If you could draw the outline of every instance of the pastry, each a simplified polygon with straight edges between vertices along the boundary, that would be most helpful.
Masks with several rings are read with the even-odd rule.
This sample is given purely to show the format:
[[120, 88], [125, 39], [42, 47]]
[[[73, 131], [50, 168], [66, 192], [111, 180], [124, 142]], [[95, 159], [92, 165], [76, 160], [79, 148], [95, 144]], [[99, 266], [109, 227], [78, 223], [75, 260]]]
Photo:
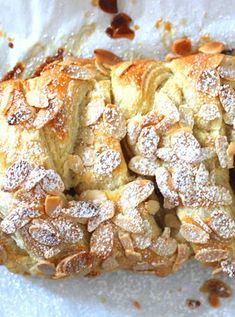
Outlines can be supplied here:
[[218, 54], [206, 54], [200, 53], [174, 60], [169, 63], [151, 60], [140, 60], [124, 62], [112, 55], [106, 54], [104, 63], [99, 59], [75, 59], [54, 62], [44, 67], [39, 76], [24, 80], [20, 79], [5, 81], [0, 84], [0, 122], [3, 132], [0, 136], [0, 176], [1, 180], [0, 203], [1, 229], [0, 246], [1, 262], [14, 272], [59, 278], [73, 275], [94, 276], [104, 272], [122, 269], [165, 276], [179, 269], [194, 252], [196, 260], [213, 267], [215, 272], [223, 271], [232, 277], [234, 273], [234, 239], [235, 231], [233, 193], [229, 183], [229, 169], [233, 169], [234, 139], [233, 83], [234, 79], [233, 68], [234, 58]]

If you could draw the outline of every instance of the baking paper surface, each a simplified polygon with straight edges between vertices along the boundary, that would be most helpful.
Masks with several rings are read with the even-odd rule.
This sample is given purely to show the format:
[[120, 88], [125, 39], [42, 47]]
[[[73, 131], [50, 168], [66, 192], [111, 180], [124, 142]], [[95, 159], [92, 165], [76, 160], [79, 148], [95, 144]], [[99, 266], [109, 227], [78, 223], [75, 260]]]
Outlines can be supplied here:
[[[18, 61], [24, 61], [27, 65], [27, 73], [31, 72], [36, 65], [43, 61], [44, 57], [54, 53], [58, 47], [63, 47], [71, 54], [84, 57], [92, 56], [94, 48], [103, 48], [108, 49], [125, 58], [143, 57], [156, 58], [163, 58], [168, 50], [173, 39], [186, 35], [191, 38], [195, 46], [199, 42], [201, 37], [207, 35], [212, 39], [224, 41], [228, 47], [235, 47], [235, 0], [190, 0], [138, 0], [118, 1], [119, 10], [129, 14], [133, 20], [133, 24], [140, 27], [135, 33], [135, 39], [131, 41], [125, 39], [113, 40], [106, 35], [104, 31], [110, 22], [111, 16], [92, 6], [90, 0], [0, 0], [0, 75], [7, 71]], [[234, 316], [235, 306], [234, 298], [222, 301], [221, 308], [216, 310], [209, 307], [204, 296], [199, 291], [199, 287], [205, 279], [210, 277], [210, 271], [201, 268], [198, 264], [192, 262], [187, 264], [179, 273], [163, 279], [152, 276], [147, 276], [121, 272], [109, 274], [94, 279], [86, 278], [75, 280], [50, 281], [18, 276], [10, 273], [3, 267], [0, 271], [0, 317], [7, 317], [111, 317], [130, 316], [159, 317], [188, 317], [193, 316], [210, 317], [214, 316], [227, 317]], [[200, 308], [193, 310], [188, 309], [185, 303], [187, 298], [198, 299], [203, 303]], [[173, 29], [167, 33], [164, 26], [167, 21], [171, 23]], [[137, 300], [141, 305], [141, 309], [137, 311], [132, 302]], [[158, 19], [163, 19], [159, 30], [154, 26]], [[13, 41], [14, 49], [8, 47], [8, 41]], [[224, 279], [234, 288], [234, 281]]]

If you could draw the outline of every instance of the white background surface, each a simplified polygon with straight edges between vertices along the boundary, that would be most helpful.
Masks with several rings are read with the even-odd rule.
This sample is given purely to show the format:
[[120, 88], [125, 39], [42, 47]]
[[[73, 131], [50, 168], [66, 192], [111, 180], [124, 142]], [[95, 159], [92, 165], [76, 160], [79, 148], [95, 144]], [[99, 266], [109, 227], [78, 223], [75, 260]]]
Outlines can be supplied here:
[[[118, 1], [120, 10], [129, 14], [140, 28], [136, 33], [135, 39], [131, 41], [123, 39], [119, 40], [111, 40], [104, 32], [110, 21], [110, 16], [97, 8], [92, 7], [89, 0], [0, 0], [0, 30], [6, 35], [0, 38], [0, 75], [20, 60], [27, 61], [28, 72], [46, 56], [62, 46], [75, 55], [86, 56], [91, 56], [94, 48], [107, 48], [124, 57], [141, 56], [154, 58], [163, 57], [173, 38], [177, 38], [183, 35], [188, 35], [195, 45], [202, 35], [209, 34], [212, 39], [223, 40], [231, 47], [235, 46], [235, 0], [154, 0], [138, 0]], [[199, 288], [203, 281], [210, 276], [210, 272], [202, 269], [196, 264], [191, 262], [187, 264], [185, 268], [176, 274], [164, 279], [151, 276], [143, 276], [121, 272], [110, 274], [93, 279], [50, 281], [22, 277], [11, 274], [4, 268], [0, 268], [0, 317], [125, 317], [130, 316], [161, 317], [188, 317], [192, 316], [209, 317], [234, 317], [235, 305], [235, 298], [223, 300], [219, 310], [215, 310], [209, 307], [204, 296], [199, 293]], [[158, 31], [153, 25], [160, 17], [172, 23], [172, 32], [166, 34], [161, 27]], [[184, 302], [188, 298], [200, 299], [203, 305], [194, 311], [188, 309]], [[137, 310], [132, 304], [135, 299], [142, 305], [141, 310]], [[7, 37], [13, 38], [14, 48], [9, 49]], [[235, 281], [226, 279], [231, 287], [235, 290]]]

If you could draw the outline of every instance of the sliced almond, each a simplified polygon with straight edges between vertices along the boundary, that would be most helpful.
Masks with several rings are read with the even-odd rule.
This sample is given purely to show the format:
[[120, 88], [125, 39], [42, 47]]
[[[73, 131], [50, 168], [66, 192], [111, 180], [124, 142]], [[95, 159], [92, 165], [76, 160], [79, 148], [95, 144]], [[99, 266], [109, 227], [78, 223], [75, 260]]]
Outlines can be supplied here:
[[204, 120], [207, 121], [211, 121], [221, 117], [219, 116], [221, 116], [217, 105], [213, 104], [203, 104], [200, 109], [198, 113], [198, 116]]
[[209, 224], [210, 228], [220, 237], [223, 239], [229, 239], [235, 237], [235, 220], [231, 218], [225, 213], [219, 210], [217, 210], [212, 213], [211, 218]]
[[34, 271], [39, 272], [45, 275], [51, 276], [55, 274], [56, 270], [55, 268], [55, 264], [48, 261], [42, 261], [38, 263], [30, 270]]
[[33, 91], [28, 91], [25, 96], [27, 101], [29, 105], [38, 108], [47, 108], [49, 105], [48, 99], [46, 95], [40, 91], [38, 90], [31, 90]]
[[46, 222], [44, 221], [40, 221], [39, 223], [33, 224], [29, 227], [29, 231], [30, 235], [33, 239], [41, 244], [48, 246], [54, 246], [58, 245], [61, 241], [58, 234], [54, 228]]
[[196, 252], [195, 259], [201, 262], [211, 263], [220, 261], [225, 259], [228, 258], [229, 254], [228, 250], [221, 249], [217, 248], [207, 247], [209, 248], [203, 248]]
[[84, 232], [83, 227], [66, 218], [65, 218], [62, 216], [61, 216], [57, 218], [50, 221], [52, 222], [50, 222], [57, 231], [59, 234], [61, 239], [66, 243], [72, 243], [72, 244], [81, 242], [83, 240], [84, 236]]
[[178, 244], [177, 252], [177, 256], [175, 260], [175, 262], [173, 266], [173, 272], [175, 272], [181, 267], [183, 263], [187, 261], [190, 255], [190, 249], [188, 245], [181, 243]]
[[149, 126], [151, 127], [146, 127], [142, 129], [138, 139], [137, 146], [139, 151], [142, 156], [151, 157], [157, 154], [156, 153], [156, 152], [158, 144], [160, 140], [160, 138], [158, 135], [154, 126]]
[[152, 181], [142, 179], [138, 179], [124, 186], [122, 190], [121, 195], [119, 201], [121, 205], [124, 210], [129, 209], [133, 209], [138, 206], [141, 202], [145, 201], [153, 192], [154, 190], [154, 186]]
[[226, 136], [217, 136], [215, 140], [215, 150], [219, 160], [221, 168], [232, 168], [233, 166], [233, 156], [229, 156], [227, 150], [228, 152], [228, 147], [229, 145]]
[[128, 165], [129, 169], [136, 173], [140, 175], [150, 176], [154, 176], [155, 175], [155, 171], [159, 164], [157, 161], [157, 159], [150, 159], [145, 157], [139, 156], [135, 156], [130, 160]]
[[119, 267], [119, 263], [118, 262], [113, 256], [110, 256], [102, 262], [102, 268], [107, 272], [115, 270]]
[[88, 224], [87, 228], [88, 232], [92, 232], [93, 231], [103, 222], [110, 219], [114, 216], [115, 212], [115, 206], [114, 202], [110, 201], [111, 200], [107, 200], [100, 203], [98, 208], [98, 212], [95, 216], [88, 220]]
[[105, 108], [105, 104], [103, 99], [98, 99], [88, 103], [86, 109], [86, 114], [84, 119], [82, 123], [85, 126], [89, 126], [95, 124], [101, 116]]
[[201, 52], [207, 54], [217, 54], [221, 53], [224, 49], [224, 44], [221, 42], [211, 41], [213, 42], [209, 42], [203, 45], [199, 48], [199, 52]]
[[95, 216], [99, 213], [99, 209], [97, 205], [90, 201], [70, 201], [68, 204], [68, 208], [64, 209], [63, 208], [63, 213], [70, 216], [74, 218], [90, 218]]
[[32, 170], [27, 177], [27, 178], [23, 185], [24, 189], [26, 189], [28, 191], [32, 190], [46, 175], [47, 174], [46, 170], [42, 167], [39, 166], [32, 169]]
[[222, 105], [227, 114], [228, 115], [231, 122], [232, 124], [232, 122], [235, 117], [235, 91], [230, 85], [226, 84], [223, 85], [222, 84], [219, 93], [219, 98]]
[[89, 201], [95, 201], [100, 202], [98, 201], [103, 201], [107, 200], [107, 197], [104, 191], [98, 190], [87, 190], [83, 192], [82, 192], [79, 197], [80, 200]]
[[137, 209], [130, 209], [127, 211], [124, 212], [126, 213], [121, 213], [114, 217], [113, 222], [118, 226], [128, 232], [137, 233], [144, 233], [144, 222]]
[[215, 97], [218, 95], [220, 87], [220, 79], [218, 71], [214, 69], [205, 69], [207, 70], [203, 70], [199, 76], [197, 83], [197, 88], [199, 92], [205, 93], [213, 97]]
[[121, 112], [116, 106], [111, 104], [107, 104], [103, 112], [103, 116], [105, 131], [116, 139], [121, 140], [125, 137], [126, 133], [126, 121], [123, 114]]
[[50, 169], [48, 170], [46, 170], [46, 175], [42, 180], [42, 188], [49, 194], [53, 195], [57, 195], [65, 190], [64, 184], [60, 176], [54, 170]]
[[110, 256], [112, 252], [114, 244], [114, 236], [113, 227], [111, 224], [107, 223], [105, 224], [101, 224], [93, 233], [91, 237], [90, 244], [90, 250], [91, 254], [92, 254], [103, 260]]
[[167, 231], [165, 230], [170, 228], [166, 228], [161, 237], [158, 237], [156, 241], [150, 248], [160, 256], [169, 256], [173, 255], [176, 251], [178, 246], [177, 241], [169, 236], [168, 229]]
[[58, 277], [63, 276], [75, 274], [85, 275], [88, 274], [92, 266], [92, 258], [90, 254], [84, 251], [80, 252], [72, 255], [65, 258], [60, 262], [59, 263], [56, 268], [56, 274]]
[[199, 227], [193, 224], [188, 223], [184, 223], [181, 227], [179, 232], [186, 240], [192, 243], [195, 243], [204, 244], [208, 242], [210, 238], [209, 234]]
[[[167, 94], [160, 91], [160, 92], [157, 93], [155, 97], [155, 103], [156, 113], [157, 111], [158, 115], [162, 115], [168, 119], [169, 119], [169, 125], [172, 125], [180, 120], [178, 119], [180, 118], [178, 109], [176, 105]], [[159, 128], [159, 124], [155, 126]]]
[[190, 39], [186, 38], [180, 38], [182, 39], [178, 39], [173, 42], [171, 49], [173, 53], [181, 55], [187, 55], [191, 53], [192, 49], [192, 44]]
[[111, 52], [107, 50], [101, 49], [95, 49], [94, 52], [95, 57], [97, 61], [102, 63], [110, 65], [114, 65], [122, 61], [122, 59], [116, 55]]
[[225, 79], [233, 81], [235, 80], [235, 60], [234, 56], [232, 56], [224, 55], [223, 59], [219, 67], [218, 66], [219, 74], [220, 76]]
[[45, 201], [45, 211], [48, 216], [53, 218], [59, 216], [60, 212], [61, 213], [63, 202], [60, 196], [53, 196], [47, 195]]
[[231, 260], [227, 259], [229, 260], [226, 260], [221, 262], [221, 266], [222, 272], [226, 274], [230, 277], [234, 277], [235, 275], [235, 262]]
[[121, 157], [120, 153], [114, 150], [109, 149], [102, 152], [102, 153], [97, 156], [94, 166], [94, 170], [98, 175], [103, 176], [110, 175], [121, 163]]
[[79, 152], [82, 163], [82, 165], [87, 166], [85, 167], [90, 167], [94, 165], [95, 161], [95, 152], [93, 148], [91, 147], [82, 147]]

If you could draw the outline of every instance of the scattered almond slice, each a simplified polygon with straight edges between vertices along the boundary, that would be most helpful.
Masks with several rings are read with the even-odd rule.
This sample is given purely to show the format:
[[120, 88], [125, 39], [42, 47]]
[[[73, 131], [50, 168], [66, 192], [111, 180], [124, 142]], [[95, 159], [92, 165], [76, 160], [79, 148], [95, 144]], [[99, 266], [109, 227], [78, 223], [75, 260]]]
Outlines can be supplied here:
[[99, 62], [110, 65], [114, 65], [122, 61], [122, 59], [116, 55], [111, 52], [107, 50], [101, 49], [95, 49], [94, 52], [95, 57], [97, 62]]
[[97, 157], [94, 166], [94, 172], [101, 176], [103, 176], [111, 174], [121, 163], [121, 157], [120, 153], [114, 150], [109, 149], [104, 151], [99, 155]]
[[203, 70], [199, 76], [197, 83], [197, 90], [203, 93], [205, 93], [213, 97], [215, 97], [218, 95], [220, 88], [220, 79], [218, 71], [214, 69], [205, 69], [207, 70]]
[[154, 186], [152, 181], [142, 179], [138, 179], [134, 181], [129, 183], [130, 184], [125, 185], [121, 193], [119, 201], [121, 206], [124, 210], [130, 209], [134, 209], [136, 207], [142, 202], [146, 200], [153, 192], [154, 190]]
[[95, 256], [103, 260], [104, 260], [111, 255], [113, 249], [114, 243], [114, 237], [113, 226], [109, 223], [100, 224], [98, 228], [94, 231], [91, 237], [90, 244], [90, 252]]
[[235, 221], [226, 214], [223, 212], [219, 210], [217, 210], [212, 213], [211, 218], [209, 224], [210, 228], [220, 237], [223, 239], [229, 239], [235, 237]]
[[229, 254], [228, 250], [213, 248], [214, 247], [209, 247], [207, 248], [203, 248], [196, 252], [195, 259], [201, 262], [211, 263], [220, 261], [225, 259], [228, 258]]
[[222, 272], [226, 274], [230, 277], [234, 277], [235, 275], [235, 261], [233, 261], [229, 259], [221, 262], [221, 266]]
[[155, 176], [156, 178], [156, 182], [160, 191], [164, 197], [169, 203], [167, 207], [172, 208], [179, 205], [179, 198], [178, 194], [174, 188], [173, 189], [172, 181], [170, 175], [168, 171], [165, 167], [160, 167], [158, 168], [157, 168]]
[[200, 152], [201, 147], [199, 143], [192, 133], [184, 131], [179, 131], [174, 134], [171, 138], [172, 145], [175, 153], [180, 159], [188, 163], [191, 163], [200, 156], [201, 150]]
[[57, 246], [61, 241], [57, 232], [48, 222], [42, 220], [39, 222], [33, 223], [29, 228], [29, 233], [30, 235], [33, 239], [41, 244], [48, 246]]
[[156, 111], [158, 115], [162, 115], [171, 120], [171, 124], [173, 124], [179, 121], [180, 117], [178, 109], [176, 105], [168, 96], [168, 95], [162, 92], [160, 92], [156, 94], [155, 99], [155, 105]]
[[88, 232], [92, 232], [93, 231], [103, 222], [112, 218], [114, 218], [113, 217], [115, 213], [115, 206], [114, 202], [110, 201], [111, 200], [107, 200], [100, 203], [98, 209], [98, 213], [88, 220], [88, 224], [87, 228]]
[[64, 184], [61, 178], [54, 170], [50, 169], [48, 170], [46, 170], [46, 175], [42, 180], [42, 188], [49, 194], [53, 195], [57, 195], [64, 191], [65, 187], [64, 188]]
[[224, 55], [223, 59], [219, 67], [218, 66], [219, 75], [223, 78], [227, 80], [235, 81], [235, 64], [234, 57], [232, 56]]
[[227, 137], [225, 136], [217, 136], [215, 140], [215, 150], [219, 160], [221, 168], [232, 168], [233, 166], [233, 156], [229, 156], [227, 151], [228, 149], [229, 143], [228, 145]]
[[193, 224], [188, 223], [184, 223], [181, 227], [179, 232], [186, 240], [192, 243], [204, 244], [208, 242], [210, 238], [209, 234], [199, 227]]
[[186, 38], [182, 38], [174, 41], [171, 48], [172, 52], [176, 54], [182, 55], [182, 56], [190, 54], [192, 50], [192, 44], [190, 39]]
[[128, 232], [137, 233], [144, 233], [144, 223], [142, 218], [139, 213], [137, 209], [130, 209], [127, 211], [124, 212], [126, 213], [121, 213], [114, 217], [113, 222], [119, 227], [123, 229]]
[[235, 92], [233, 88], [229, 85], [228, 84], [224, 84], [223, 86], [222, 84], [219, 93], [219, 95], [220, 101], [224, 109], [228, 115], [231, 119], [231, 122], [235, 117]]
[[75, 274], [79, 274], [84, 275], [88, 274], [92, 266], [92, 258], [90, 254], [84, 251], [80, 252], [72, 255], [65, 258], [61, 261], [59, 263], [56, 268], [56, 274], [58, 277], [63, 276]]
[[26, 181], [24, 182], [23, 187], [26, 191], [30, 191], [32, 189], [45, 177], [47, 173], [46, 170], [42, 167], [35, 167], [29, 174], [27, 177]]
[[113, 271], [119, 267], [119, 263], [118, 262], [114, 257], [110, 256], [102, 262], [102, 267], [106, 272]]
[[107, 104], [103, 112], [103, 116], [105, 131], [116, 139], [121, 140], [125, 137], [126, 133], [126, 121], [123, 115], [120, 111], [116, 106], [111, 104]]
[[69, 220], [61, 216], [57, 218], [52, 220], [51, 223], [58, 232], [60, 236], [66, 244], [67, 243], [77, 243], [81, 242], [84, 237], [84, 232], [82, 228], [79, 224], [76, 224]]
[[163, 232], [162, 236], [158, 237], [156, 241], [150, 248], [160, 256], [169, 256], [173, 255], [176, 251], [178, 246], [177, 241], [169, 236], [170, 233], [169, 228], [165, 228], [164, 232]]
[[86, 113], [85, 117], [83, 121], [83, 125], [85, 126], [89, 126], [95, 124], [101, 116], [102, 115], [105, 108], [105, 104], [103, 99], [96, 99], [98, 100], [94, 100], [88, 103], [86, 109]]
[[174, 162], [178, 160], [178, 159], [175, 153], [172, 148], [168, 148], [164, 147], [165, 148], [159, 148], [156, 153], [157, 157], [162, 160], [168, 162]]
[[158, 135], [154, 126], [148, 126], [150, 127], [146, 127], [141, 130], [138, 140], [137, 145], [139, 151], [142, 156], [151, 157], [157, 154], [156, 153], [157, 148], [160, 138]]
[[35, 266], [31, 268], [31, 271], [35, 271], [41, 273], [45, 275], [52, 276], [54, 275], [56, 271], [55, 266], [55, 264], [48, 261], [42, 261], [38, 262]]
[[43, 211], [38, 208], [33, 206], [27, 205], [21, 204], [23, 205], [18, 206], [5, 217], [1, 223], [1, 228], [4, 233], [11, 234], [15, 233], [16, 231], [17, 230], [21, 228], [31, 221], [30, 220], [38, 217], [41, 216], [42, 212]]
[[87, 218], [87, 219], [95, 216], [99, 213], [99, 209], [98, 206], [91, 201], [70, 201], [68, 204], [68, 208], [63, 209], [62, 212], [65, 214], [74, 218]]
[[45, 211], [48, 216], [52, 218], [58, 217], [61, 212], [63, 204], [63, 202], [60, 196], [53, 196], [47, 195], [45, 201]]
[[28, 91], [25, 96], [26, 98], [26, 100], [30, 106], [38, 108], [47, 108], [49, 105], [48, 99], [46, 95], [40, 91], [38, 90], [31, 90], [33, 91]]
[[79, 152], [80, 157], [83, 165], [87, 167], [90, 167], [94, 165], [95, 161], [95, 152], [93, 148], [89, 147], [82, 147]]
[[210, 176], [208, 171], [203, 163], [202, 162], [199, 166], [199, 167], [196, 173], [195, 179], [196, 187], [197, 185], [200, 189], [201, 186], [205, 186], [209, 185], [210, 181]]
[[224, 49], [224, 44], [221, 42], [211, 41], [213, 42], [209, 42], [203, 45], [198, 49], [200, 53], [201, 52], [207, 54], [217, 54], [221, 53]]
[[61, 67], [60, 70], [71, 78], [73, 79], [88, 80], [93, 80], [96, 74], [95, 73], [95, 69], [90, 68], [88, 67], [86, 68], [79, 65], [73, 64], [70, 61], [69, 64]]
[[129, 169], [136, 173], [140, 175], [150, 176], [154, 176], [155, 175], [155, 171], [159, 164], [156, 159], [151, 159], [144, 157], [139, 156], [135, 156], [130, 160], [128, 165]]
[[200, 109], [198, 113], [198, 116], [204, 120], [207, 121], [211, 121], [221, 117], [221, 115], [219, 111], [218, 106], [215, 104], [203, 104]]
[[88, 201], [92, 201], [96, 202], [96, 201], [98, 202], [107, 200], [107, 197], [104, 191], [98, 190], [87, 190], [83, 192], [82, 192], [79, 197], [80, 200]]
[[190, 255], [190, 249], [188, 245], [183, 243], [178, 243], [177, 254], [173, 267], [173, 272], [175, 272], [181, 267], [183, 263], [187, 261]]
[[3, 191], [12, 192], [12, 191], [16, 191], [25, 180], [26, 178], [29, 174], [32, 169], [31, 165], [29, 162], [22, 160], [18, 160], [20, 161], [17, 161], [8, 168], [6, 172], [5, 176], [3, 179], [2, 186], [1, 186]]

